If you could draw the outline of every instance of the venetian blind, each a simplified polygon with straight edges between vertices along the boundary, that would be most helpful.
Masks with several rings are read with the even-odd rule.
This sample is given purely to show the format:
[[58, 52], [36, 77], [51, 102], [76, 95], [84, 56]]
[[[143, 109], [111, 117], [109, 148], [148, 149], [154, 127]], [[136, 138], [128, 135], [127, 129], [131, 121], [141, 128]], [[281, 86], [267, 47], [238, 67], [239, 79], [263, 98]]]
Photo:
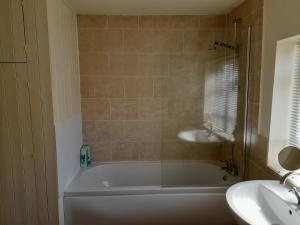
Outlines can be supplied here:
[[292, 100], [290, 116], [290, 120], [289, 139], [289, 144], [297, 147], [300, 148], [300, 41], [296, 44], [295, 49], [295, 58], [293, 71], [292, 80]]
[[206, 82], [205, 93], [205, 112], [208, 116], [212, 124], [214, 129], [220, 132], [223, 137], [229, 140], [234, 140], [234, 133], [236, 126], [237, 114], [238, 92], [239, 65], [236, 57], [232, 57], [231, 59], [227, 59], [220, 63], [220, 62], [213, 66], [217, 69], [211, 70], [208, 79], [211, 81]]

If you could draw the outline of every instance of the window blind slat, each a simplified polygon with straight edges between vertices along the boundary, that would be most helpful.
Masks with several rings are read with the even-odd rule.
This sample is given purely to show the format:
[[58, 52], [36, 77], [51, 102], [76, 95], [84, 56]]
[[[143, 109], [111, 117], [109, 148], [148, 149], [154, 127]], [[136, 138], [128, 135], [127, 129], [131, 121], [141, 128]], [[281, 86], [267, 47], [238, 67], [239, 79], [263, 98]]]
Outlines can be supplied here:
[[290, 115], [289, 144], [297, 147], [300, 148], [300, 42], [298, 42], [295, 47], [295, 59], [293, 72], [292, 79], [292, 94], [291, 92], [292, 98], [291, 110]]
[[209, 115], [209, 119], [212, 123], [214, 129], [218, 130], [228, 135], [232, 140], [236, 125], [237, 112], [238, 90], [239, 66], [237, 57], [233, 57], [218, 61], [213, 65], [214, 69], [209, 75], [209, 81], [205, 88], [205, 101], [208, 102], [209, 109], [205, 109], [205, 112]]

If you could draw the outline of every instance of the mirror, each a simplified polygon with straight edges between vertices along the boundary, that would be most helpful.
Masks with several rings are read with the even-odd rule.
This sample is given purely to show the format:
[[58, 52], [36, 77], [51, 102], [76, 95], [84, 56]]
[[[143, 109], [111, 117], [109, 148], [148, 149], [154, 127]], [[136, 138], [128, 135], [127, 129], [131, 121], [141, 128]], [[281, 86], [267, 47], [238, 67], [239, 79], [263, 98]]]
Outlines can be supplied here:
[[291, 146], [287, 146], [281, 150], [278, 156], [278, 159], [280, 164], [284, 169], [292, 171], [295, 170], [300, 169], [300, 149], [296, 148], [298, 147]]

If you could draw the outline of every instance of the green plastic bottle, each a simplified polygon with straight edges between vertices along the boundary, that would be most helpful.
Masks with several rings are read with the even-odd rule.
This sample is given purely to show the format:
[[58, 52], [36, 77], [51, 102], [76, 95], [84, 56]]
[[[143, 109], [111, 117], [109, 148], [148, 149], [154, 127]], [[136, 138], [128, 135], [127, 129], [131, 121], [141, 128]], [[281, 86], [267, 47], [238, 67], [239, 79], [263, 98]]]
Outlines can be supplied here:
[[87, 157], [87, 166], [90, 166], [91, 164], [91, 149], [89, 145], [85, 145]]
[[80, 150], [80, 167], [82, 168], [86, 168], [88, 166], [88, 162], [87, 158], [88, 158], [87, 150], [85, 146], [86, 145], [83, 145]]

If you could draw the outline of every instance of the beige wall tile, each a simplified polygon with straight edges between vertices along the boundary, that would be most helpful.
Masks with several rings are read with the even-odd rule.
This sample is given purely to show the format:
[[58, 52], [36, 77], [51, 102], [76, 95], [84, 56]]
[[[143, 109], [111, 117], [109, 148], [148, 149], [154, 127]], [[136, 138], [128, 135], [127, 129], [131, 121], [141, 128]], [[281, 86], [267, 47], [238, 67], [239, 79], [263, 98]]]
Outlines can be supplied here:
[[130, 141], [156, 141], [160, 139], [161, 135], [160, 123], [158, 122], [138, 121], [128, 121], [124, 122], [124, 139]]
[[259, 164], [260, 165], [266, 165], [268, 150], [268, 139], [260, 135], [258, 135], [253, 142], [253, 146], [252, 151], [250, 154], [250, 159], [255, 162]]
[[182, 52], [183, 48], [183, 41], [184, 43], [183, 36], [183, 31], [165, 31], [160, 34], [161, 41], [160, 42], [161, 49], [158, 50], [158, 52], [177, 53], [178, 53]]
[[83, 121], [88, 120], [109, 120], [110, 118], [110, 109], [109, 102], [108, 100], [94, 99], [83, 99], [82, 102], [82, 117]]
[[156, 98], [151, 98], [149, 99], [140, 99], [139, 102], [140, 106], [139, 113], [139, 118], [142, 120], [161, 120], [163, 117], [163, 113], [166, 114], [167, 110], [167, 103], [166, 99]]
[[[142, 31], [140, 32], [139, 32], [137, 44], [138, 44], [138, 51], [145, 53], [149, 53], [158, 52], [161, 50], [160, 44], [161, 46], [160, 32], [152, 31]], [[126, 40], [126, 33], [125, 35], [125, 42]], [[125, 47], [126, 49], [126, 46]]]
[[164, 159], [171, 160], [184, 160], [188, 159], [188, 154], [187, 147], [186, 143], [179, 141], [164, 141], [163, 144], [162, 153], [164, 157]]
[[153, 79], [149, 78], [129, 78], [125, 79], [125, 97], [131, 98], [134, 97], [153, 97]]
[[107, 23], [108, 21], [107, 16], [101, 15], [79, 15], [78, 18], [78, 27], [81, 28], [105, 28], [107, 27]]
[[138, 100], [136, 99], [114, 99], [116, 100], [111, 100], [111, 119], [114, 120], [137, 120], [138, 118], [139, 107]]
[[111, 54], [109, 57], [109, 74], [116, 76], [163, 76], [168, 75], [168, 55], [138, 54], [128, 54]]
[[[261, 68], [262, 52], [262, 43], [260, 42], [255, 42], [257, 43], [253, 44], [252, 48], [251, 61], [253, 65], [253, 68], [251, 68], [251, 73], [254, 74], [256, 83], [254, 85], [259, 88], [260, 81], [261, 80], [256, 78], [260, 77]], [[259, 91], [255, 93], [258, 94], [259, 94]]]
[[161, 142], [142, 142], [140, 143], [139, 152], [139, 160], [152, 161], [156, 161], [161, 159]]
[[198, 76], [173, 76], [175, 77], [161, 78], [154, 79], [154, 96], [157, 97], [176, 97], [199, 98], [203, 98], [204, 92], [204, 77]]
[[168, 100], [168, 118], [173, 119], [179, 119], [179, 118], [191, 120], [201, 120], [203, 116], [203, 103], [200, 99], [196, 99], [188, 98], [189, 99], [180, 98], [172, 99], [174, 98]]
[[112, 143], [112, 159], [115, 161], [127, 161], [138, 160], [139, 154], [139, 143], [135, 142], [114, 142], [116, 143]]
[[95, 91], [95, 95], [96, 97], [100, 97], [109, 98], [109, 97], [116, 98], [120, 98], [124, 97], [124, 83], [122, 78], [116, 78], [106, 77], [104, 78], [95, 78], [94, 81]]
[[110, 52], [120, 52], [123, 48], [123, 40], [122, 31], [118, 30], [98, 30], [93, 32], [92, 43], [92, 49], [97, 52], [101, 51]]
[[126, 30], [123, 32], [124, 38], [124, 50], [125, 52], [129, 52], [136, 53], [140, 51], [142, 44], [141, 36], [141, 32], [139, 30], [138, 32], [134, 30]]
[[131, 28], [138, 28], [138, 16], [122, 16], [116, 15], [114, 16], [109, 16], [108, 19], [108, 24], [109, 28], [120, 28], [124, 29]]
[[95, 96], [95, 90], [93, 77], [87, 76], [81, 76], [80, 79], [80, 83], [81, 97], [84, 98], [91, 98]]
[[139, 75], [139, 68], [138, 63], [139, 59], [139, 55], [135, 54], [124, 54], [120, 53], [122, 54], [111, 54], [109, 58], [109, 73], [110, 75], [119, 76], [135, 76]]
[[108, 59], [107, 55], [99, 53], [93, 52], [85, 52], [81, 51], [80, 54], [80, 69], [81, 75], [107, 75], [108, 69]]
[[221, 160], [222, 154], [222, 144], [216, 143], [212, 143], [204, 144], [206, 143], [201, 144], [197, 143], [188, 143], [187, 146], [188, 152], [188, 156], [190, 160]]
[[114, 141], [118, 141], [123, 139], [123, 126], [122, 122], [112, 121], [97, 121], [93, 124], [95, 124], [95, 134], [96, 140], [101, 142]]
[[199, 16], [195, 15], [189, 16], [191, 15], [177, 15], [175, 16], [171, 16], [170, 23], [170, 27], [173, 28], [198, 28], [199, 26]]
[[194, 98], [204, 98], [204, 94], [205, 86], [204, 88], [205, 82], [205, 81], [204, 77], [200, 76], [189, 76], [191, 77], [187, 77], [184, 82], [184, 95], [185, 97]]
[[86, 143], [95, 142], [97, 138], [96, 139], [95, 125], [95, 121], [83, 121], [82, 123], [82, 127], [84, 143]]
[[153, 80], [153, 91], [154, 97], [166, 97], [166, 91], [163, 89], [166, 88], [167, 84], [167, 78], [156, 78], [154, 79]]
[[167, 79], [162, 80], [162, 82], [163, 82], [161, 86], [162, 90], [162, 94], [163, 96], [172, 97], [182, 97], [184, 96], [185, 88], [185, 78], [182, 76], [178, 77], [171, 77]]
[[189, 143], [176, 140], [175, 140], [173, 141], [164, 141], [163, 143], [162, 155], [165, 155], [167, 160], [220, 160], [220, 156], [222, 155], [222, 146], [219, 144], [209, 144]]
[[101, 162], [107, 162], [112, 161], [112, 147], [110, 142], [91, 142], [90, 144], [92, 151], [91, 153], [92, 157], [92, 161]]
[[128, 54], [124, 54], [123, 56], [124, 62], [123, 71], [123, 75], [131, 76], [135, 76], [140, 75], [139, 68], [139, 63], [140, 55]]
[[202, 15], [204, 16], [200, 16], [200, 27], [202, 28], [211, 29], [220, 28], [224, 28], [226, 24], [227, 20], [226, 16], [224, 15]]
[[171, 55], [169, 58], [169, 65], [170, 75], [180, 75], [184, 76], [193, 75], [198, 75], [200, 73], [201, 65], [200, 63], [201, 59], [199, 55], [195, 54], [181, 54], [179, 55]]
[[143, 29], [166, 29], [170, 27], [170, 24], [171, 16], [163, 15], [159, 16], [140, 16], [139, 20], [140, 28]]
[[247, 173], [247, 179], [252, 180], [268, 180], [272, 179], [277, 180], [279, 179], [279, 177], [269, 171], [266, 167], [267, 166], [262, 166], [255, 163], [257, 162], [250, 160], [249, 163], [249, 167]]
[[139, 70], [138, 70], [140, 75], [147, 76], [163, 76], [168, 75], [168, 56], [166, 55], [139, 55], [139, 62], [138, 64]]
[[154, 53], [174, 53], [182, 51], [183, 43], [183, 35], [182, 31], [175, 31], [147, 30], [143, 30], [138, 32], [134, 31], [124, 31], [124, 51], [129, 52]]
[[196, 52], [207, 51], [209, 47], [209, 45], [215, 41], [214, 38], [214, 33], [209, 31], [185, 31], [184, 36], [184, 52]]
[[153, 20], [153, 16], [151, 15], [147, 15], [143, 16], [140, 16], [139, 19], [139, 28], [142, 29], [153, 29], [154, 27]]
[[92, 40], [93, 32], [95, 31], [91, 30], [79, 30], [78, 32], [78, 36], [79, 50], [82, 51], [90, 51], [92, 48]]

